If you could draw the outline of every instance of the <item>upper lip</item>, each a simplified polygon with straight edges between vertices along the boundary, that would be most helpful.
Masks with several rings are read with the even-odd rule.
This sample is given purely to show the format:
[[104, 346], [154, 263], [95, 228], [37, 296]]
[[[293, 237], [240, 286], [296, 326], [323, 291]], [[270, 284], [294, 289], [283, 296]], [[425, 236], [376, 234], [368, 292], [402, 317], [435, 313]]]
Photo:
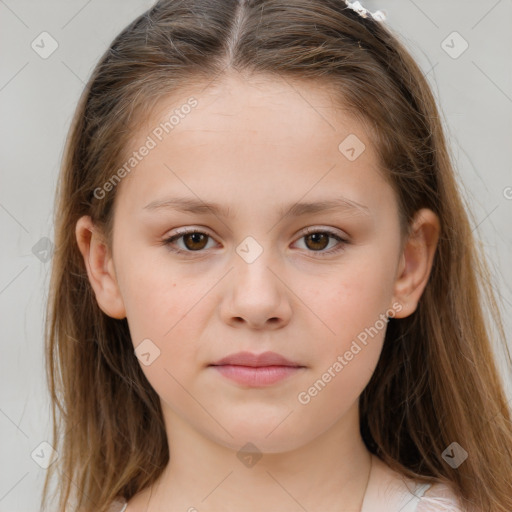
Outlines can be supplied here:
[[289, 360], [277, 353], [268, 351], [260, 354], [255, 354], [248, 352], [240, 352], [229, 355], [211, 364], [215, 366], [222, 365], [235, 365], [255, 367], [282, 366], [301, 367], [301, 364]]

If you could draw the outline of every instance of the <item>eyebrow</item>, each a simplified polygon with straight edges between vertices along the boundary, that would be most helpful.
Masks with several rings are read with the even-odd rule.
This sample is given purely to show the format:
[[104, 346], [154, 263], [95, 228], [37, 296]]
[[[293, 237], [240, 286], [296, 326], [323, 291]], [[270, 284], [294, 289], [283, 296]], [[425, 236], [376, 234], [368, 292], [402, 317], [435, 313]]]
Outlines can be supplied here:
[[[307, 202], [297, 203], [283, 207], [278, 212], [278, 216], [283, 217], [288, 215], [293, 216], [298, 216], [320, 212], [336, 210], [351, 212], [367, 215], [371, 215], [368, 207], [352, 200], [338, 196], [337, 198], [313, 202]], [[206, 202], [192, 198], [173, 197], [160, 200], [155, 200], [146, 205], [143, 209], [152, 211], [163, 209], [171, 209], [187, 213], [200, 214], [212, 214], [220, 217], [231, 218], [233, 217], [229, 209], [216, 203]]]

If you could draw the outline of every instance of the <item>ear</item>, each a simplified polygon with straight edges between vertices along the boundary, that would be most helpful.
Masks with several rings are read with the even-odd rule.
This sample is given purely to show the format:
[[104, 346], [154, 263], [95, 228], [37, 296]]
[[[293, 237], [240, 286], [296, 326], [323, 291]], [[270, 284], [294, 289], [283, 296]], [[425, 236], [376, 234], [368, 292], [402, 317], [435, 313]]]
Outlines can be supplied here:
[[113, 261], [108, 247], [100, 231], [93, 223], [89, 216], [83, 216], [77, 221], [75, 233], [79, 249], [84, 259], [87, 272], [90, 283], [95, 293], [96, 299], [101, 310], [109, 316], [118, 319], [122, 319], [126, 317], [125, 307], [122, 299], [115, 274]]
[[415, 310], [428, 281], [432, 267], [439, 237], [440, 225], [437, 215], [429, 209], [421, 209], [416, 214], [411, 224], [408, 237], [404, 244], [394, 288], [394, 300], [402, 305], [402, 309], [394, 316], [398, 318], [404, 318], [412, 314]]

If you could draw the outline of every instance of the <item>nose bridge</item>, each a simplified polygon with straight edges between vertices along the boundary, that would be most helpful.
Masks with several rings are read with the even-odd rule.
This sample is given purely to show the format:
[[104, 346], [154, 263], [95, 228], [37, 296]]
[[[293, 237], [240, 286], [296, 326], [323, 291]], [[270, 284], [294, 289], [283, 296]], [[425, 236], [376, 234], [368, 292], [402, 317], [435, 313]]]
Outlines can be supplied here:
[[258, 205], [264, 203], [273, 205], [275, 198], [263, 197], [255, 202], [255, 206], [251, 207], [248, 203], [243, 204], [239, 203], [235, 204], [234, 223], [231, 232], [233, 243], [232, 249], [236, 254], [232, 255], [231, 263], [235, 266], [234, 270], [238, 280], [242, 279], [248, 283], [263, 285], [271, 283], [276, 280], [275, 273], [281, 264], [282, 239], [277, 224], [276, 219], [271, 209], [258, 210]]
[[[259, 264], [255, 266], [258, 268], [267, 262], [269, 253], [268, 242], [268, 236], [264, 242], [260, 235], [261, 244], [253, 235], [248, 235], [236, 246], [235, 250], [236, 252], [243, 262], [250, 266], [259, 261]], [[267, 246], [264, 250], [263, 243]], [[266, 253], [264, 257], [261, 256]]]
[[278, 270], [278, 260], [275, 256], [276, 248], [271, 248], [272, 241], [270, 236], [258, 236], [259, 240], [253, 235], [247, 235], [235, 248], [236, 256], [235, 261], [235, 272], [239, 285], [241, 280], [246, 285], [257, 286], [259, 293], [268, 293], [270, 288], [275, 292], [279, 281], [276, 277]]
[[266, 321], [280, 319], [279, 325], [288, 319], [291, 313], [290, 305], [283, 294], [285, 288], [277, 277], [279, 273], [273, 250], [263, 246], [271, 243], [271, 238], [267, 236], [259, 242], [254, 235], [248, 235], [235, 247], [236, 257], [234, 261], [234, 270], [229, 286], [230, 290], [226, 297], [230, 299], [224, 304], [228, 307], [224, 311], [232, 321], [235, 318], [244, 320], [252, 327], [263, 326]]
[[280, 260], [279, 256], [280, 252], [279, 241], [273, 236], [271, 231], [267, 230], [257, 234], [253, 233], [248, 235], [239, 242], [234, 248], [237, 255], [236, 261], [237, 261], [236, 267], [247, 277], [253, 276], [257, 279], [271, 279], [275, 278], [275, 273], [279, 273], [280, 264]]

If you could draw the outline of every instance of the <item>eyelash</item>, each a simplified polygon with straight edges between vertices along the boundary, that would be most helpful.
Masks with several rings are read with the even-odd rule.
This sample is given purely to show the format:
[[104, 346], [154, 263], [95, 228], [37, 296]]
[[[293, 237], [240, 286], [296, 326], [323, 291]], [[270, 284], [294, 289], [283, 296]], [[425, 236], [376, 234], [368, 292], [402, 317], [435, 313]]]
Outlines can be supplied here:
[[[339, 242], [337, 246], [326, 251], [325, 250], [317, 251], [310, 250], [310, 252], [317, 254], [322, 257], [338, 253], [343, 250], [345, 245], [349, 244], [348, 240], [341, 237], [336, 233], [330, 230], [324, 229], [320, 229], [308, 228], [306, 232], [299, 238], [299, 240], [311, 234], [326, 234], [335, 239]], [[213, 237], [207, 233], [201, 231], [197, 229], [185, 229], [163, 240], [162, 244], [166, 246], [171, 251], [177, 254], [201, 254], [205, 249], [196, 251], [186, 250], [181, 249], [171, 246], [172, 242], [188, 234], [201, 234], [206, 235], [209, 239], [213, 239]]]

